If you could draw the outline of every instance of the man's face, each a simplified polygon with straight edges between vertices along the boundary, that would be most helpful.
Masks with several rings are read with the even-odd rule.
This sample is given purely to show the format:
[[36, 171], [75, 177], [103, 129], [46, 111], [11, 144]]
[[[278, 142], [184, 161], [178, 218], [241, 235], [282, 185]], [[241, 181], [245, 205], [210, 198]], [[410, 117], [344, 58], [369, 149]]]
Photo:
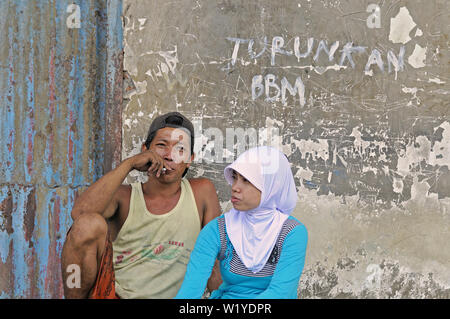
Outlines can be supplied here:
[[[157, 179], [160, 181], [170, 183], [181, 179], [184, 172], [190, 165], [190, 164], [194, 158], [194, 154], [191, 154], [191, 140], [189, 134], [182, 129], [167, 127], [158, 130], [155, 135], [155, 136], [150, 144], [150, 149], [160, 155], [164, 161], [166, 165], [174, 170], [168, 170]], [[143, 150], [146, 148], [143, 145]]]

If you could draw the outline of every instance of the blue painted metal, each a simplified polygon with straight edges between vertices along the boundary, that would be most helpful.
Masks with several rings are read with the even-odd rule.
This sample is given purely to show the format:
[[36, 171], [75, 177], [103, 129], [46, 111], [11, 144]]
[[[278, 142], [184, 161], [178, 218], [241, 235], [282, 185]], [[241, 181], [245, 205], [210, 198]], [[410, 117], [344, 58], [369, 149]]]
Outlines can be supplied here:
[[[71, 224], [70, 211], [77, 196], [81, 191], [120, 161], [121, 118], [122, 92], [122, 25], [121, 20], [122, 0], [77, 0], [56, 0], [50, 1], [30, 0], [0, 1], [0, 40], [2, 44], [0, 51], [0, 135], [0, 298], [61, 298], [63, 290], [61, 274], [60, 257], [66, 233]], [[73, 12], [66, 10], [71, 3], [80, 7], [80, 28], [69, 28], [66, 21]]]

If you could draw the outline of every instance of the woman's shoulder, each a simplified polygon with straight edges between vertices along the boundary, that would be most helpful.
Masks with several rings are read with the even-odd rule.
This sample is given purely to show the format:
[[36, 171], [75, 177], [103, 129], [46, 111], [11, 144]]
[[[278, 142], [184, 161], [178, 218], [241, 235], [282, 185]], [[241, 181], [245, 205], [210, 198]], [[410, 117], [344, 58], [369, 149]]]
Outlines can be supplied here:
[[200, 242], [203, 244], [210, 245], [213, 243], [219, 244], [220, 240], [220, 234], [218, 222], [219, 218], [218, 216], [210, 221], [202, 228], [196, 242]]
[[306, 228], [304, 224], [299, 220], [295, 217], [291, 215], [286, 219], [285, 224], [292, 225], [294, 227], [298, 227], [298, 226]]
[[201, 232], [203, 233], [207, 233], [211, 235], [213, 234], [215, 235], [219, 233], [219, 219], [223, 216], [218, 216], [210, 221], [202, 228]]
[[204, 229], [208, 227], [209, 228], [213, 227], [211, 228], [216, 228], [218, 224], [220, 219], [223, 218], [223, 215], [219, 215], [221, 216], [218, 216], [213, 219], [209, 222], [207, 222], [209, 223], [202, 228]]
[[284, 232], [286, 237], [289, 233], [294, 233], [298, 236], [306, 236], [307, 238], [307, 230], [305, 225], [296, 218], [293, 216], [289, 216], [284, 223], [282, 232]]

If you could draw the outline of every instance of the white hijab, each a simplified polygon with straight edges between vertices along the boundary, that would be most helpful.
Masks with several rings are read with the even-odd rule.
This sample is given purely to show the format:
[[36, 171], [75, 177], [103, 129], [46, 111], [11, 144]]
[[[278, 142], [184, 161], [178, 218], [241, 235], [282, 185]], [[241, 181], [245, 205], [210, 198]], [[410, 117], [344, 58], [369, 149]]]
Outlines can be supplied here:
[[261, 191], [261, 200], [258, 207], [249, 211], [240, 211], [233, 208], [225, 214], [226, 230], [231, 242], [244, 265], [254, 273], [259, 272], [267, 262], [274, 247], [283, 224], [296, 206], [297, 193], [290, 165], [285, 155], [275, 148], [266, 146], [251, 148], [239, 156], [237, 160], [225, 168], [224, 172], [225, 178], [231, 186], [233, 182], [232, 175], [233, 169], [243, 176]]

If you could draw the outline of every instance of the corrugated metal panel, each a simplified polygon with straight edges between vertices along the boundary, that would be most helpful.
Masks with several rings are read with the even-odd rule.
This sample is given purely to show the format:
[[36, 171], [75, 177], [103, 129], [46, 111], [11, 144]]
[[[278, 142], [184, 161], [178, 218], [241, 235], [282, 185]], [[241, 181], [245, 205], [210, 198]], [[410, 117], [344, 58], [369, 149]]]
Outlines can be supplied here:
[[[0, 2], [1, 43], [0, 56], [0, 90], [1, 94], [0, 113], [0, 298], [62, 298], [60, 256], [65, 235], [71, 223], [70, 210], [78, 193], [115, 165], [120, 160], [121, 130], [121, 89], [122, 51], [121, 0], [101, 1], [38, 1], [10, 1]], [[80, 7], [80, 28], [69, 28], [66, 21], [74, 11], [67, 9], [73, 3]]]

